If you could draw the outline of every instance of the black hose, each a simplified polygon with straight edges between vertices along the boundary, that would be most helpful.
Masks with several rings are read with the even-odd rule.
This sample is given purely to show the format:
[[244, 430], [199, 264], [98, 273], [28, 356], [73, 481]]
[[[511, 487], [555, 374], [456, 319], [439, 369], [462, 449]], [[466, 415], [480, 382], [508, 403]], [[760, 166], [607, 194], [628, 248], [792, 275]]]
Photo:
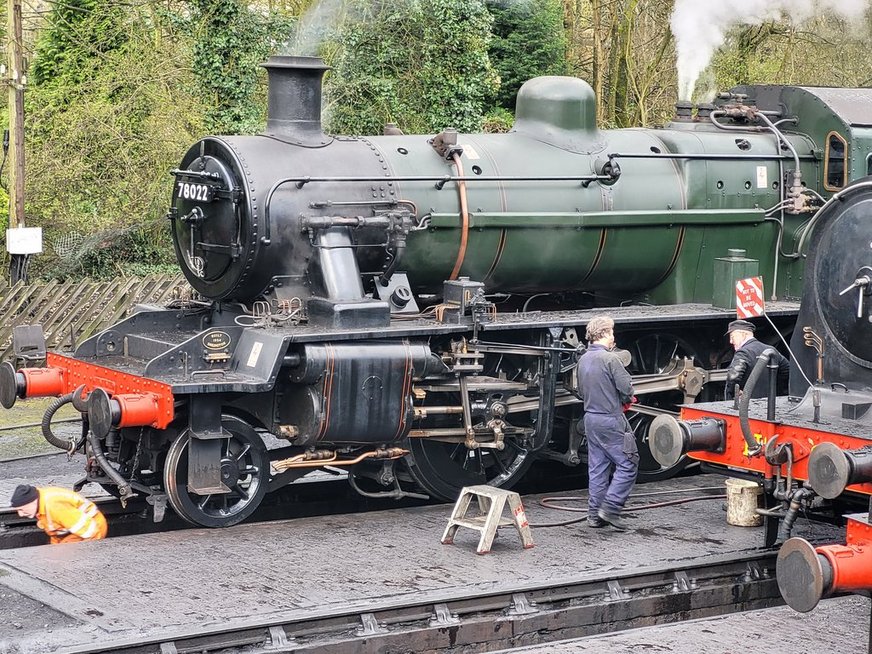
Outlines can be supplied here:
[[112, 481], [118, 485], [120, 496], [123, 499], [132, 494], [132, 489], [130, 483], [122, 477], [118, 471], [112, 466], [106, 458], [102, 450], [99, 439], [90, 429], [87, 438], [94, 456], [98, 464], [102, 470]]
[[399, 264], [405, 250], [406, 244], [404, 240], [401, 240], [396, 243], [392, 259], [386, 269], [379, 278], [379, 283], [385, 287], [389, 285], [390, 280]]
[[[702, 495], [686, 498], [642, 505], [624, 507], [623, 512], [630, 514], [638, 511], [659, 508], [712, 499], [726, 499], [728, 495], [722, 494], [715, 495]], [[587, 498], [570, 496], [568, 497], [550, 497], [542, 498], [539, 503], [546, 508], [566, 511], [588, 513], [588, 508], [575, 508], [550, 505], [548, 501], [583, 500]], [[543, 528], [566, 526], [586, 521], [588, 516], [555, 523], [530, 523], [530, 527]], [[680, 492], [690, 492], [706, 489], [688, 489]], [[654, 495], [659, 493], [654, 492], [637, 496]]]
[[816, 495], [813, 490], [809, 488], [800, 488], [792, 496], [790, 502], [789, 507], [782, 520], [778, 530], [778, 540], [783, 542], [790, 538], [792, 529], [804, 501]]
[[739, 414], [741, 430], [749, 451], [749, 456], [754, 456], [758, 454], [762, 451], [763, 447], [762, 443], [758, 443], [754, 438], [750, 427], [749, 416], [749, 405], [753, 392], [755, 386], [763, 371], [766, 367], [771, 357], [777, 353], [775, 349], [771, 348], [766, 348], [757, 358], [754, 366], [744, 387], [743, 392], [739, 405]]
[[69, 451], [71, 440], [60, 438], [54, 434], [51, 428], [51, 423], [55, 413], [63, 406], [68, 403], [72, 402], [73, 394], [71, 393], [56, 398], [46, 410], [41, 423], [42, 433], [45, 439], [52, 445], [57, 448], [65, 451]]
[[83, 446], [87, 439], [88, 434], [90, 429], [89, 422], [89, 418], [87, 413], [83, 413], [81, 421], [81, 434], [74, 448], [71, 447], [70, 455], [74, 452], [77, 451]]

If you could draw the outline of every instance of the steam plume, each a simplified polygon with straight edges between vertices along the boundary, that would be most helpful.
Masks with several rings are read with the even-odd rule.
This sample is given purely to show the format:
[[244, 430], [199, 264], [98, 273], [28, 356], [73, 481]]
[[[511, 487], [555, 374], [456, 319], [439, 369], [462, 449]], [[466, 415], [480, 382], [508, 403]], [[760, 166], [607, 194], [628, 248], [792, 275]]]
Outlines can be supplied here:
[[697, 80], [702, 72], [708, 65], [716, 49], [723, 44], [730, 29], [740, 25], [758, 25], [771, 20], [786, 20], [797, 24], [829, 11], [846, 20], [860, 20], [870, 8], [870, 0], [676, 0], [670, 23], [676, 42], [679, 99], [690, 100]]
[[304, 14], [300, 19], [294, 34], [289, 42], [285, 44], [283, 54], [314, 56], [318, 55], [320, 46], [338, 26], [342, 21], [347, 10], [345, 0], [317, 0]]

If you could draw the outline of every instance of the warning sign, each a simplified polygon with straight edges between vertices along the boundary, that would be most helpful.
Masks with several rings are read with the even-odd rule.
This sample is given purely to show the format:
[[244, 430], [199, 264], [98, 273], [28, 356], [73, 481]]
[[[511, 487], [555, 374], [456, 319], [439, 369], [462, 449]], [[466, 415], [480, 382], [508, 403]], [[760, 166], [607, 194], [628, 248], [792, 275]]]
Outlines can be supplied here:
[[743, 319], [761, 316], [765, 312], [764, 301], [764, 290], [762, 277], [755, 277], [736, 281], [736, 312], [738, 318]]

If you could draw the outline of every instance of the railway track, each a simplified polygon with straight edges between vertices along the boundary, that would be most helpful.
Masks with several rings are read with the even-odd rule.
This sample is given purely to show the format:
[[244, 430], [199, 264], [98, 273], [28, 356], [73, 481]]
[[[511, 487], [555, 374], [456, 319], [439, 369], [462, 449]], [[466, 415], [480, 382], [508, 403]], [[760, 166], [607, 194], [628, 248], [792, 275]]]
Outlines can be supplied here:
[[415, 651], [420, 653], [439, 652], [484, 651], [620, 631], [625, 629], [782, 605], [775, 578], [775, 550], [756, 550], [743, 553], [710, 557], [612, 574], [607, 571], [581, 578], [568, 573], [564, 582], [519, 584], [510, 592], [470, 592], [455, 588], [446, 590], [443, 601], [389, 601], [312, 611], [307, 617], [287, 621], [280, 616], [222, 624], [221, 628], [186, 628], [139, 638], [103, 642], [86, 648], [63, 650], [66, 654], [109, 652], [137, 654], [205, 653], [216, 652], [335, 654], [341, 652]]
[[[407, 506], [426, 503], [419, 500], [371, 500], [353, 492], [344, 478], [325, 478], [289, 486], [271, 495], [249, 519], [250, 523], [289, 519], [317, 515], [333, 515]], [[153, 522], [148, 504], [143, 497], [132, 498], [124, 508], [116, 498], [109, 496], [91, 498], [105, 515], [109, 524], [109, 538], [196, 528], [168, 509], [163, 519], [160, 523]], [[3, 507], [0, 511], [0, 550], [14, 549], [42, 545], [48, 543], [44, 533], [36, 527], [34, 520], [19, 517], [14, 509]]]
[[[367, 498], [353, 491], [347, 481], [345, 473], [341, 471], [334, 476], [324, 474], [318, 477], [301, 479], [267, 496], [258, 509], [246, 522], [252, 523], [318, 515], [330, 515], [415, 506], [434, 502], [412, 499]], [[195, 528], [168, 509], [162, 522], [153, 523], [151, 508], [142, 496], [132, 498], [124, 508], [117, 499], [109, 495], [89, 496], [107, 517], [110, 527], [109, 538]], [[42, 531], [36, 528], [34, 520], [17, 516], [17, 510], [0, 505], [0, 550], [41, 545], [48, 543]], [[545, 466], [540, 475], [532, 475], [515, 488], [522, 493], [561, 491], [578, 488], [584, 480], [583, 475], [574, 471], [569, 475], [563, 467]], [[20, 467], [32, 459], [60, 456], [52, 454], [0, 460], [0, 478], [12, 466]], [[54, 467], [44, 482], [34, 479], [29, 482], [37, 485], [52, 484], [48, 481], [60, 473]], [[20, 475], [18, 468], [12, 476]]]

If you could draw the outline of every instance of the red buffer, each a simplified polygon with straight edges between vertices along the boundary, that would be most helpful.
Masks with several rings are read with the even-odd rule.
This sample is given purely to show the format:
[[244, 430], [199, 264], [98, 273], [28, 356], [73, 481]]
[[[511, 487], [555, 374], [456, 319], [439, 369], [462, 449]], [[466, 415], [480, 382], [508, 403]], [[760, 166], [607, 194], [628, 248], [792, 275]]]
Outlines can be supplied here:
[[91, 364], [50, 352], [47, 356], [47, 368], [24, 368], [17, 370], [7, 361], [0, 365], [0, 405], [10, 409], [19, 398], [58, 397], [69, 393], [80, 392], [88, 398], [88, 412], [92, 429], [101, 436], [113, 428], [120, 428], [136, 426], [149, 426], [159, 429], [165, 429], [174, 419], [174, 397], [169, 384]]
[[802, 538], [790, 538], [780, 549], [777, 559], [776, 576], [780, 592], [789, 606], [798, 612], [808, 612], [815, 608], [820, 599], [839, 593], [851, 593], [872, 590], [872, 527], [868, 514], [854, 514], [847, 517], [846, 545], [837, 544], [815, 547]]

